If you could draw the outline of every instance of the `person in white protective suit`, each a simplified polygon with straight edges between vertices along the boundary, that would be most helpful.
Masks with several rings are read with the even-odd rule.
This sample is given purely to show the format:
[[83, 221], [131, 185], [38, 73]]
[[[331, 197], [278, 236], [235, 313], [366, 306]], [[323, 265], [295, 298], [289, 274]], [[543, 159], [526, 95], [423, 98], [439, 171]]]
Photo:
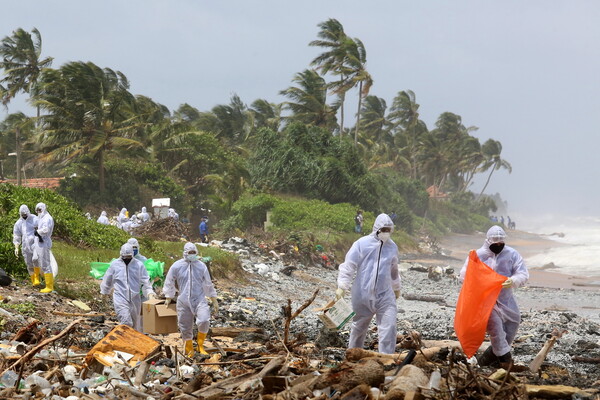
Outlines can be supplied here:
[[140, 220], [141, 224], [144, 224], [150, 220], [150, 215], [147, 211], [147, 209], [146, 207], [142, 207], [141, 211], [138, 215], [138, 219]]
[[195, 322], [198, 328], [197, 341], [198, 351], [202, 354], [207, 354], [203, 345], [209, 329], [210, 310], [206, 298], [210, 298], [215, 316], [218, 312], [217, 294], [214, 287], [208, 270], [205, 264], [199, 260], [196, 246], [189, 242], [184, 245], [183, 258], [175, 262], [168, 271], [163, 288], [163, 292], [166, 298], [165, 305], [169, 305], [178, 290], [179, 294], [177, 301], [178, 326], [184, 345], [185, 355], [194, 356], [193, 339], [193, 323]]
[[[483, 366], [487, 365], [498, 364], [506, 369], [512, 361], [511, 352], [511, 345], [516, 335], [521, 319], [520, 312], [512, 289], [522, 286], [529, 279], [529, 274], [522, 257], [514, 248], [505, 245], [506, 235], [505, 231], [499, 226], [492, 226], [488, 231], [483, 246], [477, 250], [477, 254], [481, 261], [498, 273], [507, 277], [506, 281], [502, 283], [502, 288], [490, 316], [487, 326], [487, 331], [492, 345], [478, 358], [478, 363]], [[460, 272], [461, 282], [465, 278], [468, 262], [468, 258]]]
[[97, 220], [97, 224], [98, 223], [105, 225], [109, 225], [109, 219], [108, 219], [106, 211], [102, 211], [100, 216]]
[[173, 208], [169, 208], [167, 216], [172, 218], [177, 221], [179, 220], [179, 215]]
[[362, 348], [364, 343], [370, 322], [375, 314], [378, 331], [379, 341], [378, 351], [387, 354], [394, 354], [396, 343], [396, 317], [397, 311], [396, 300], [400, 294], [400, 276], [398, 270], [398, 247], [390, 238], [394, 225], [390, 217], [386, 214], [381, 214], [376, 218], [371, 234], [356, 240], [346, 255], [345, 260], [339, 267], [336, 295], [337, 299], [343, 297], [344, 293], [351, 288], [352, 307], [355, 314], [351, 327], [349, 343], [348, 348]]
[[119, 214], [116, 219], [117, 221], [117, 227], [120, 229], [124, 229], [124, 224], [125, 224], [129, 221], [129, 217], [127, 215], [127, 210], [126, 208], [122, 208]]
[[133, 238], [128, 239], [127, 243], [131, 244], [133, 248], [133, 254], [136, 259], [143, 263], [147, 261], [147, 257], [143, 256], [139, 251], [139, 243], [137, 239], [132, 237]]
[[148, 298], [155, 298], [155, 294], [150, 283], [148, 274], [142, 263], [134, 258], [133, 253], [133, 247], [128, 242], [122, 245], [120, 252], [120, 258], [112, 261], [103, 278], [100, 289], [102, 295], [110, 295], [112, 290], [112, 295], [115, 312], [120, 323], [131, 327], [141, 332], [142, 330], [141, 311], [142, 302], [140, 291]]
[[19, 247], [21, 247], [21, 252], [24, 258], [25, 263], [32, 282], [33, 286], [40, 286], [40, 274], [41, 270], [38, 264], [37, 255], [34, 260], [35, 240], [35, 232], [38, 223], [35, 215], [31, 214], [29, 208], [24, 204], [20, 206], [19, 211], [20, 217], [15, 223], [13, 229], [13, 243], [15, 247], [15, 256], [19, 257]]
[[36, 206], [36, 211], [38, 220], [37, 227], [34, 233], [36, 237], [35, 242], [35, 250], [38, 256], [38, 260], [41, 270], [44, 273], [45, 287], [39, 291], [42, 293], [50, 293], [54, 291], [54, 276], [52, 271], [51, 260], [52, 236], [54, 225], [54, 221], [52, 217], [48, 212], [45, 204], [40, 202]]

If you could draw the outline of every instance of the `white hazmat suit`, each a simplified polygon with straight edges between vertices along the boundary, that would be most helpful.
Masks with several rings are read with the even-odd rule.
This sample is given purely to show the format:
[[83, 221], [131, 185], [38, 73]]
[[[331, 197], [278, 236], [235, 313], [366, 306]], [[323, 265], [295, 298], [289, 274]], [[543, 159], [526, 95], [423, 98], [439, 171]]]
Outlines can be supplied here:
[[138, 217], [140, 220], [142, 224], [143, 224], [149, 221], [150, 219], [150, 215], [147, 211], [146, 207], [142, 207], [141, 211], [138, 215]]
[[117, 227], [121, 229], [124, 229], [124, 225], [129, 221], [129, 218], [127, 216], [127, 210], [126, 208], [122, 208], [119, 214], [116, 219], [117, 221]]
[[369, 324], [375, 314], [378, 328], [379, 346], [379, 353], [394, 354], [396, 342], [396, 319], [397, 309], [395, 292], [399, 294], [400, 288], [400, 276], [398, 270], [398, 249], [396, 244], [390, 239], [381, 234], [380, 229], [386, 227], [393, 231], [393, 222], [387, 214], [379, 214], [373, 226], [372, 233], [355, 241], [346, 255], [344, 263], [339, 266], [338, 289], [346, 291], [351, 288], [352, 306], [353, 310], [356, 314], [352, 323], [348, 348], [363, 348]]
[[30, 276], [34, 285], [39, 285], [39, 279], [40, 269], [38, 265], [37, 255], [34, 260], [35, 242], [35, 231], [38, 224], [36, 215], [31, 214], [29, 208], [24, 204], [19, 207], [19, 218], [15, 223], [13, 229], [13, 243], [15, 247], [15, 255], [18, 254], [18, 247], [21, 246], [21, 251]]
[[54, 221], [52, 217], [48, 212], [45, 204], [40, 202], [36, 206], [36, 212], [38, 216], [37, 233], [35, 240], [35, 250], [41, 270], [44, 274], [45, 286], [40, 292], [45, 293], [50, 293], [54, 291], [54, 278], [51, 261], [52, 236], [54, 225]]
[[100, 288], [103, 295], [109, 295], [113, 290], [113, 301], [115, 312], [120, 323], [131, 327], [141, 332], [142, 328], [141, 317], [141, 306], [142, 304], [140, 292], [142, 290], [145, 297], [154, 297], [154, 293], [151, 285], [149, 281], [149, 277], [144, 265], [133, 257], [133, 248], [130, 243], [126, 243], [121, 247], [120, 254], [120, 258], [113, 261], [110, 265], [103, 278]]
[[175, 262], [170, 268], [167, 274], [163, 288], [163, 293], [167, 299], [172, 299], [178, 291], [177, 303], [178, 325], [183, 340], [186, 344], [186, 353], [190, 352], [189, 346], [193, 338], [193, 323], [195, 322], [198, 328], [198, 343], [199, 351], [204, 352], [202, 344], [209, 329], [210, 309], [205, 297], [210, 297], [216, 310], [216, 298], [217, 294], [206, 265], [198, 259], [196, 246], [189, 242], [184, 245], [183, 258]]
[[139, 251], [139, 243], [137, 239], [132, 237], [126, 242], [132, 245], [134, 258], [135, 258], [141, 262], [142, 262], [142, 265], [146, 260], [147, 262], [147, 257], [143, 256]]
[[97, 220], [97, 224], [98, 223], [105, 225], [109, 225], [109, 219], [108, 219], [106, 211], [102, 211], [100, 216]]
[[[528, 280], [529, 274], [521, 256], [516, 250], [508, 246], [503, 245], [506, 237], [505, 231], [500, 226], [493, 226], [488, 231], [483, 246], [477, 250], [477, 254], [481, 261], [498, 273], [505, 276], [511, 280], [510, 286], [503, 288], [500, 293], [490, 316], [487, 327], [494, 355], [500, 357], [508, 354], [519, 327], [521, 318], [516, 299], [513, 293], [512, 287], [520, 287]], [[465, 278], [468, 262], [468, 258], [460, 272], [461, 282]], [[495, 254], [492, 250], [495, 244], [501, 244], [499, 253]]]

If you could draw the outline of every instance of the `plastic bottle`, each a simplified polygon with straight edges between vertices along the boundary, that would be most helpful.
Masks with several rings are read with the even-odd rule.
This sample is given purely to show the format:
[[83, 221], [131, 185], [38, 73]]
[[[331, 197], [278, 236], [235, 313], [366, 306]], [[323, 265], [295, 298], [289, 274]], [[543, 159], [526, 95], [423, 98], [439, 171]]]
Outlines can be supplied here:
[[14, 387], [17, 380], [18, 376], [14, 371], [10, 370], [4, 373], [0, 378], [0, 383], [6, 387]]
[[44, 378], [38, 375], [33, 374], [31, 375], [25, 379], [25, 387], [27, 388], [32, 386], [33, 385], [37, 385], [41, 390], [46, 389], [51, 387], [51, 385], [49, 381], [48, 381]]
[[432, 389], [439, 390], [439, 387], [441, 379], [441, 375], [440, 371], [437, 369], [432, 372], [432, 373], [430, 377], [429, 384], [429, 388]]

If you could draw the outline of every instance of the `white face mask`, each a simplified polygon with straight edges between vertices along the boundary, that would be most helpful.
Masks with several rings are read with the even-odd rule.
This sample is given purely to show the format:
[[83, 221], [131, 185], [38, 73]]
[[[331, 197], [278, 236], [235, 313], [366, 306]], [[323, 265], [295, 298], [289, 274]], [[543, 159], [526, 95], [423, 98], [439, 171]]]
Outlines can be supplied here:
[[392, 232], [381, 232], [377, 235], [380, 240], [381, 240], [385, 243], [386, 241], [390, 239], [391, 233]]
[[186, 254], [186, 259], [191, 262], [198, 260], [198, 255], [196, 254], [188, 254], [187, 256]]

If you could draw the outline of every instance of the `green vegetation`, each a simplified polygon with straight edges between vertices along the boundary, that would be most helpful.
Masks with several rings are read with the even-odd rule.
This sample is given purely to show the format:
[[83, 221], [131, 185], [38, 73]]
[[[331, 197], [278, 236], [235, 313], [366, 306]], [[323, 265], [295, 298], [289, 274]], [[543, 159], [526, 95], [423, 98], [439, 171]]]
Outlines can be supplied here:
[[27, 302], [23, 303], [4, 303], [0, 304], [0, 308], [2, 308], [16, 311], [20, 314], [30, 317], [36, 317], [36, 307], [33, 303]]
[[[148, 97], [130, 92], [128, 78], [121, 72], [89, 62], [69, 62], [52, 69], [50, 57], [42, 58], [41, 35], [35, 28], [31, 33], [18, 29], [0, 41], [0, 98], [6, 107], [18, 92], [28, 93], [30, 102], [39, 109], [36, 117], [14, 112], [0, 123], [0, 154], [7, 176], [21, 181], [23, 170], [30, 177], [66, 176], [58, 190], [61, 195], [45, 190], [27, 190], [10, 185], [0, 185], [0, 262], [11, 274], [24, 269], [12, 252], [11, 233], [20, 203], [33, 208], [37, 202], [44, 201], [55, 220], [56, 254], [64, 279], [79, 279], [86, 274], [88, 261], [111, 259], [128, 236], [122, 231], [84, 219], [82, 210], [103, 207], [116, 213], [122, 206], [134, 211], [155, 197], [169, 197], [183, 218], [197, 218], [210, 210], [212, 230], [240, 234], [263, 224], [270, 210], [273, 234], [295, 243], [302, 253], [311, 251], [315, 243], [323, 243], [334, 249], [346, 246], [353, 241], [353, 217], [358, 207], [366, 211], [365, 231], [369, 229], [376, 215], [382, 212], [398, 214], [395, 238], [406, 248], [416, 248], [413, 237], [423, 234], [438, 236], [451, 232], [467, 232], [489, 226], [488, 214], [496, 209], [494, 198], [468, 190], [475, 176], [483, 173], [488, 183], [498, 169], [511, 170], [511, 165], [501, 157], [502, 144], [492, 138], [483, 143], [475, 136], [479, 128], [465, 125], [460, 115], [444, 111], [430, 128], [422, 121], [415, 92], [401, 89], [390, 102], [370, 93], [375, 79], [367, 69], [367, 51], [361, 40], [347, 35], [341, 23], [333, 18], [318, 24], [317, 39], [308, 44], [322, 50], [304, 71], [295, 74], [290, 86], [280, 91], [286, 100], [279, 104], [256, 98], [249, 106], [235, 93], [228, 102], [203, 112], [186, 103], [172, 111]], [[141, 237], [142, 253], [156, 260], [174, 260], [180, 257], [181, 244], [163, 244]], [[214, 261], [214, 276], [230, 276], [237, 266], [231, 256], [203, 249]], [[349, 114], [344, 105], [347, 95], [358, 94], [358, 110]], [[449, 195], [441, 199], [430, 199], [426, 190], [430, 187]]]

